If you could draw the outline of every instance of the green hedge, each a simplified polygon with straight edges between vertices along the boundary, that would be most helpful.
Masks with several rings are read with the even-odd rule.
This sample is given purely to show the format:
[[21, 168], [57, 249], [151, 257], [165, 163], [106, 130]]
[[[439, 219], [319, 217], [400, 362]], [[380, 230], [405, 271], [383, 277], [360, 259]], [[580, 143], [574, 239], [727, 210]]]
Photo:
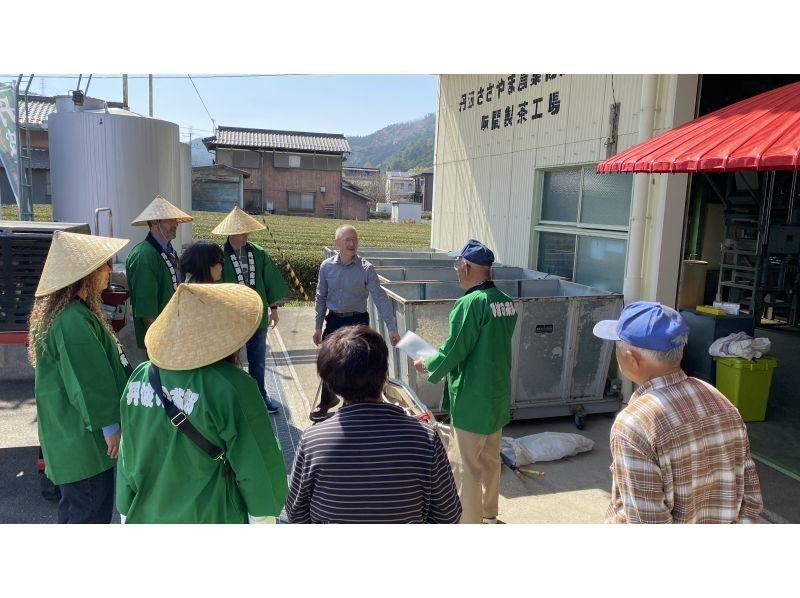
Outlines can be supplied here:
[[[310, 301], [314, 300], [320, 264], [324, 258], [323, 251], [313, 250], [285, 250], [284, 254], [302, 285]], [[281, 268], [287, 281], [292, 289], [292, 299], [299, 300], [303, 299], [299, 291], [293, 283], [290, 276], [286, 274], [284, 265], [280, 264]], [[267, 247], [267, 250], [276, 262], [280, 262], [280, 259], [276, 252]]]
[[[430, 247], [431, 221], [425, 221], [420, 225], [395, 224], [382, 219], [375, 222], [359, 222], [320, 218], [264, 214], [255, 217], [270, 227], [270, 234], [263, 230], [252, 234], [250, 239], [263, 247], [275, 261], [292, 289], [291, 299], [298, 300], [302, 299], [284, 265], [281, 253], [292, 267], [312, 302], [314, 298], [319, 266], [324, 257], [324, 246], [332, 246], [335, 230], [340, 225], [346, 222], [354, 225], [359, 232], [360, 244], [365, 247]], [[221, 244], [224, 239], [209, 232], [225, 217], [224, 213], [192, 211], [194, 219], [192, 229], [194, 240], [206, 240]], [[35, 204], [34, 209], [35, 221], [50, 221], [52, 217], [51, 206]], [[2, 219], [18, 219], [18, 211], [15, 205], [2, 207]], [[388, 214], [379, 218], [389, 218]], [[276, 242], [281, 250], [276, 249]]]

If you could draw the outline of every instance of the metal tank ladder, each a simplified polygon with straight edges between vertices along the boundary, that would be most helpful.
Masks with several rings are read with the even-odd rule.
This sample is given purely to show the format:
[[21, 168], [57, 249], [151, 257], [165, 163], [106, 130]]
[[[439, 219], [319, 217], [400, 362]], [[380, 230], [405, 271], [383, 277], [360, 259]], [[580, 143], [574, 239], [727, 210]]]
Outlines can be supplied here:
[[759, 276], [761, 257], [760, 253], [761, 241], [759, 236], [761, 212], [761, 203], [749, 195], [728, 195], [724, 213], [724, 237], [721, 249], [720, 277], [716, 300], [726, 302], [739, 303], [751, 313], [755, 312], [754, 305]]
[[724, 238], [721, 249], [720, 276], [716, 300], [741, 304], [756, 320], [756, 325], [760, 322], [765, 296], [770, 290], [770, 276], [775, 267], [767, 250], [771, 224], [791, 220], [791, 207], [775, 196], [776, 171], [769, 171], [760, 176], [760, 194], [748, 187], [746, 192], [730, 192], [730, 184], [724, 198]]

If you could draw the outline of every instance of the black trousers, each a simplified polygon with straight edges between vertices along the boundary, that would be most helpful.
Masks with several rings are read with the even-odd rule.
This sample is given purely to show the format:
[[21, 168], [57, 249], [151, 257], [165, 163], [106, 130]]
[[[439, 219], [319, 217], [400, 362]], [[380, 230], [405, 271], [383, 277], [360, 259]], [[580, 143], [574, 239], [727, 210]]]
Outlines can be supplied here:
[[96, 475], [76, 482], [59, 485], [61, 497], [58, 507], [58, 523], [63, 524], [96, 523], [107, 524], [111, 522], [113, 508], [114, 492], [115, 467]]
[[[364, 325], [369, 326], [369, 312], [359, 313], [351, 316], [341, 317], [329, 310], [325, 319], [325, 327], [322, 336], [323, 341], [334, 332], [339, 329], [347, 326]], [[323, 381], [322, 386], [320, 402], [320, 409], [325, 410], [329, 409], [335, 401], [335, 396]]]

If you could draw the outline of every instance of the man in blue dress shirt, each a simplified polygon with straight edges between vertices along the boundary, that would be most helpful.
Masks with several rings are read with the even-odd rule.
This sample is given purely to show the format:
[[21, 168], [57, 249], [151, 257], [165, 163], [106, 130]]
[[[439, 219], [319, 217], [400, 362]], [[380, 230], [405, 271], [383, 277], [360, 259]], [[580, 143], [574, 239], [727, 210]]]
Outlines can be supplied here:
[[[336, 230], [334, 243], [339, 250], [337, 254], [323, 261], [320, 267], [315, 300], [316, 319], [313, 341], [316, 346], [337, 329], [360, 324], [369, 325], [369, 315], [367, 311], [367, 299], [370, 294], [389, 331], [390, 342], [394, 346], [401, 339], [397, 331], [389, 300], [381, 287], [373, 267], [369, 261], [357, 255], [358, 243], [358, 233], [352, 225], [342, 225]], [[321, 421], [329, 417], [328, 411], [340, 401], [323, 383], [320, 404], [310, 415], [311, 421]], [[324, 333], [322, 327], [323, 319], [325, 323]]]

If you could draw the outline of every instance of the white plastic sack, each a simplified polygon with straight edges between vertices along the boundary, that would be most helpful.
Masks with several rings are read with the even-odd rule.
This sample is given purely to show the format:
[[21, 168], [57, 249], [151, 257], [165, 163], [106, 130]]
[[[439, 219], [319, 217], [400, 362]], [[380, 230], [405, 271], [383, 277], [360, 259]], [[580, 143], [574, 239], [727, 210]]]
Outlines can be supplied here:
[[519, 438], [501, 437], [501, 451], [514, 461], [516, 465], [520, 466], [543, 461], [557, 460], [567, 456], [573, 456], [579, 453], [591, 450], [594, 445], [594, 441], [580, 434], [568, 433], [544, 432]]
[[711, 345], [708, 351], [711, 356], [729, 357], [731, 356], [740, 357], [749, 360], [760, 357], [764, 354], [769, 352], [771, 345], [769, 338], [753, 338], [743, 332], [738, 332], [716, 340]]

